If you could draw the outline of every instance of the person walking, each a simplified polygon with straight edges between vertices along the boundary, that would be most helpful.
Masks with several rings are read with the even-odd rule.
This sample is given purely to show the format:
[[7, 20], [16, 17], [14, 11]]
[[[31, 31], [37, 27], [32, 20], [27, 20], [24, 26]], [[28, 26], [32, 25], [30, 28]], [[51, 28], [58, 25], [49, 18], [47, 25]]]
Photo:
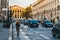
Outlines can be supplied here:
[[16, 26], [17, 36], [19, 36], [19, 35], [20, 23], [18, 22], [16, 22]]

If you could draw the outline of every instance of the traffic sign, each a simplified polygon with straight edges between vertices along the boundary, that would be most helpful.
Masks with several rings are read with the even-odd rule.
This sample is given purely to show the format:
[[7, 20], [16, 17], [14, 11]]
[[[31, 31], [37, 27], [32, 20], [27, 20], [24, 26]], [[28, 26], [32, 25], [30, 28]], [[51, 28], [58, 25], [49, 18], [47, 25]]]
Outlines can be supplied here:
[[3, 11], [7, 11], [9, 9], [7, 8], [2, 8]]

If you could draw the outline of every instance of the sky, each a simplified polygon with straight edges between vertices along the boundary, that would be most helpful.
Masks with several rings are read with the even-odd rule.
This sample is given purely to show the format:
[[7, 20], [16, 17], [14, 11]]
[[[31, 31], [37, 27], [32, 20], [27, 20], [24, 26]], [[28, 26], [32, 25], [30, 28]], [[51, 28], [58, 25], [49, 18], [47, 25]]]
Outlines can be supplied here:
[[9, 0], [9, 6], [18, 5], [24, 8], [25, 8], [37, 0]]

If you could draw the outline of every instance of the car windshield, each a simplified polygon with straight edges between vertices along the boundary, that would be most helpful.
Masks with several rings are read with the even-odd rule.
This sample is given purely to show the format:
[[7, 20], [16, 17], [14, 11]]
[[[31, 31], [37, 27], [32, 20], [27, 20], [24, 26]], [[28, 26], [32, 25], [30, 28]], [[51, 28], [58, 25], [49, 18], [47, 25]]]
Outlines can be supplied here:
[[29, 22], [38, 23], [38, 21], [36, 20], [29, 20], [31, 21]]
[[60, 23], [59, 23], [57, 25], [60, 29]]
[[51, 21], [45, 21], [45, 23], [51, 23]]
[[25, 20], [25, 22], [28, 22], [28, 20]]

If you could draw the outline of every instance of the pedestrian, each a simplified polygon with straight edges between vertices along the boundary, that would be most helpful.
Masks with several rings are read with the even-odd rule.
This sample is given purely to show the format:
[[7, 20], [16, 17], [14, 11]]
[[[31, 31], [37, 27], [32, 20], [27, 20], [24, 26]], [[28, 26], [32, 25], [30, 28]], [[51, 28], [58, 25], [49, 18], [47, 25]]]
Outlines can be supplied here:
[[19, 34], [20, 24], [17, 20], [16, 25], [17, 36], [19, 36]]

